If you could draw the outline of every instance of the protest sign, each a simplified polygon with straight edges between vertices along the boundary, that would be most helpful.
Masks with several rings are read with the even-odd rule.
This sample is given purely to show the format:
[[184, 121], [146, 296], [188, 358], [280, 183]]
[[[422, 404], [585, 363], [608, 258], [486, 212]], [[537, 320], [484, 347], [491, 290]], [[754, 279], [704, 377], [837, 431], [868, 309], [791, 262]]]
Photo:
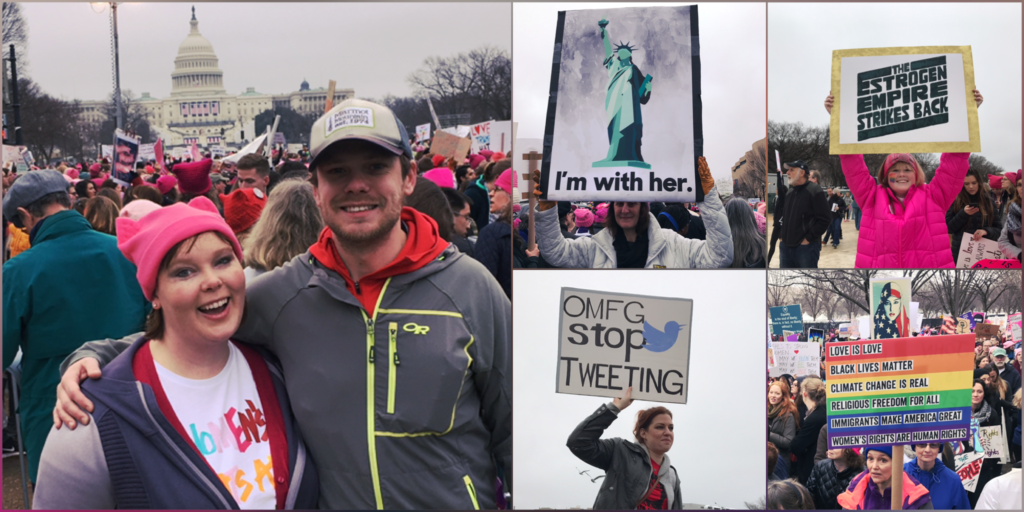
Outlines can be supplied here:
[[820, 347], [818, 343], [810, 342], [773, 342], [772, 347], [776, 361], [776, 366], [769, 371], [769, 376], [776, 377], [786, 374], [796, 377], [805, 376], [820, 377]]
[[885, 339], [911, 337], [909, 307], [911, 303], [911, 280], [907, 278], [883, 278], [871, 280], [871, 311], [873, 315], [870, 339]]
[[[491, 143], [490, 150], [506, 153], [512, 151], [512, 141], [516, 138], [517, 127], [518, 123], [510, 121], [492, 121], [490, 125], [490, 131]], [[538, 152], [542, 151], [538, 148]]]
[[854, 339], [860, 337], [859, 329], [857, 323], [843, 323], [839, 325], [839, 337], [844, 338]]
[[101, 157], [112, 158], [113, 156], [113, 145], [101, 145]]
[[139, 150], [139, 159], [143, 161], [149, 161], [155, 159], [155, 143], [149, 143], [140, 145]]
[[974, 332], [977, 339], [992, 338], [996, 338], [999, 333], [999, 326], [997, 325], [985, 323], [976, 324]]
[[984, 458], [983, 454], [972, 452], [965, 452], [967, 453], [958, 454], [954, 456], [956, 472], [959, 476], [964, 488], [968, 492], [974, 492], [980, 473]]
[[770, 317], [772, 324], [772, 333], [778, 335], [784, 335], [783, 331], [796, 331], [803, 332], [803, 326], [801, 309], [801, 305], [789, 305], [769, 308]]
[[703, 190], [696, 172], [698, 156], [703, 155], [703, 142], [699, 38], [697, 6], [660, 6], [561, 11], [558, 16], [541, 171], [541, 188], [545, 199], [572, 201], [585, 200], [703, 202]]
[[919, 312], [919, 302], [910, 302], [910, 315], [912, 326], [912, 331], [920, 333], [923, 319]]
[[903, 445], [921, 442], [940, 442], [968, 439], [970, 431], [974, 335], [953, 335], [933, 338], [905, 338], [831, 343], [826, 346], [826, 364], [828, 437], [829, 449], [869, 445]]
[[973, 96], [974, 78], [971, 46], [935, 46], [839, 50], [833, 51], [831, 92], [834, 97], [830, 127], [830, 154], [981, 152], [976, 104]]
[[182, 147], [176, 147], [172, 149], [172, 157], [176, 159], [182, 158], [186, 153], [186, 149]]
[[783, 331], [783, 337], [785, 341], [796, 342], [800, 341], [801, 332]]
[[120, 131], [115, 131], [114, 138], [114, 159], [112, 168], [111, 179], [116, 183], [126, 187], [130, 185], [137, 175], [134, 169], [136, 161], [138, 161], [140, 152], [139, 141]]
[[1008, 453], [1001, 425], [993, 425], [995, 426], [981, 427], [978, 430], [982, 448], [984, 452], [984, 458], [999, 459], [1005, 459]]
[[164, 155], [162, 139], [158, 138], [154, 145], [154, 160], [159, 166], [162, 170], [164, 166]]
[[214, 158], [223, 158], [226, 154], [226, 148], [222, 146], [211, 146], [210, 149], [211, 156]]
[[420, 125], [416, 126], [415, 132], [417, 141], [421, 143], [425, 141], [430, 139], [430, 123]]
[[470, 148], [471, 142], [469, 139], [458, 137], [442, 131], [437, 131], [434, 135], [431, 146], [431, 152], [436, 155], [440, 155], [446, 158], [453, 158], [460, 163], [464, 160]]
[[628, 387], [633, 386], [632, 398], [640, 400], [686, 404], [688, 391], [690, 338], [693, 301], [689, 299], [670, 298], [568, 288], [561, 288], [560, 306], [557, 392], [591, 396], [622, 397]]
[[482, 150], [488, 150], [495, 151], [491, 147], [491, 130], [492, 121], [488, 121], [469, 126], [469, 135], [471, 139], [471, 153], [478, 153]]
[[824, 331], [825, 330], [821, 329], [812, 328], [808, 330], [808, 341], [818, 343], [822, 343], [824, 339]]
[[26, 146], [17, 146], [3, 145], [3, 160], [5, 163], [9, 161], [14, 163], [18, 173], [23, 173], [28, 171], [30, 163], [28, 160], [30, 153]]
[[1009, 324], [1011, 331], [1011, 337], [1013, 341], [1021, 341], [1022, 337], [1022, 316], [1020, 312], [1012, 314], [1008, 318]]
[[290, 153], [294, 153], [298, 154], [302, 149], [303, 145], [300, 143], [288, 143], [287, 146], [287, 152]]
[[955, 330], [955, 334], [966, 334], [971, 333], [970, 320], [963, 318], [957, 318], [957, 324]]
[[768, 348], [767, 351], [768, 368], [771, 369], [771, 368], [775, 368], [776, 364], [776, 362], [773, 348]]
[[999, 249], [997, 241], [983, 238], [975, 243], [971, 233], [964, 233], [960, 246], [957, 261], [956, 268], [971, 268], [979, 261], [987, 259], [1004, 259], [1003, 252]]
[[[454, 135], [460, 138], [464, 138], [469, 136], [470, 132], [470, 127], [467, 125], [457, 125], [459, 126], [450, 127], [437, 130]], [[436, 130], [435, 132], [435, 138], [436, 136]]]
[[279, 144], [284, 145], [287, 143], [283, 132], [275, 132], [274, 135], [273, 144]]

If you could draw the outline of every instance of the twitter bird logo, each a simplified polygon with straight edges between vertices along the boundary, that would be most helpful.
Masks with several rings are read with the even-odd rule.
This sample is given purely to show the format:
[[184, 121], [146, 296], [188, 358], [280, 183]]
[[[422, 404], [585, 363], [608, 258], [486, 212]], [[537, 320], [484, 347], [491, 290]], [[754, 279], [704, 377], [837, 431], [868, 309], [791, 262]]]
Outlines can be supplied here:
[[668, 321], [665, 325], [664, 332], [644, 321], [644, 348], [653, 352], [664, 352], [671, 348], [675, 343], [681, 330], [687, 324], [679, 324], [674, 321]]

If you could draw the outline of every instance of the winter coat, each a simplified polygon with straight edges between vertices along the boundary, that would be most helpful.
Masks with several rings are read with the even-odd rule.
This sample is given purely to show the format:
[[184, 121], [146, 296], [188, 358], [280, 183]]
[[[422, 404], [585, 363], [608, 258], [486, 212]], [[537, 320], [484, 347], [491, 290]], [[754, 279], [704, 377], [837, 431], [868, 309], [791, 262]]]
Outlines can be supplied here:
[[[571, 452], [584, 462], [605, 471], [605, 475], [593, 507], [596, 510], [635, 510], [640, 501], [645, 497], [650, 486], [653, 468], [646, 446], [619, 438], [601, 439], [603, 433], [617, 417], [620, 411], [611, 402], [602, 406], [580, 423], [570, 435], [567, 444]], [[664, 488], [669, 510], [678, 510], [682, 508], [683, 502], [681, 494], [679, 477], [666, 454], [660, 467], [659, 482]]]
[[32, 248], [3, 264], [3, 368], [10, 366], [20, 348], [23, 353], [20, 404], [21, 426], [29, 461], [29, 477], [34, 481], [41, 452], [52, 423], [52, 413], [56, 400], [54, 391], [60, 380], [59, 366], [62, 360], [87, 341], [109, 337], [121, 337], [142, 329], [149, 306], [136, 279], [136, 268], [119, 251], [115, 237], [95, 231], [86, 219], [75, 210], [63, 210], [47, 217], [37, 224]]
[[828, 436], [827, 425], [824, 425], [819, 431], [815, 453], [814, 462], [816, 464], [827, 457], [828, 446], [827, 439]]
[[987, 234], [983, 237], [996, 242], [1002, 229], [998, 209], [993, 208], [993, 217], [983, 226], [981, 212], [971, 215], [967, 215], [962, 208], [954, 212], [952, 207], [946, 213], [946, 221], [948, 232], [952, 235], [950, 241], [954, 261], [958, 261], [958, 256], [964, 233], [972, 234], [980, 229], [984, 229]]
[[855, 268], [953, 268], [954, 264], [951, 253], [947, 249], [950, 242], [945, 216], [963, 185], [963, 179], [969, 168], [968, 153], [943, 153], [932, 181], [924, 185], [912, 185], [902, 204], [886, 185], [877, 183], [865, 164], [863, 155], [840, 155], [840, 161], [848, 184], [863, 213], [855, 263]]
[[814, 501], [816, 509], [835, 510], [843, 508], [838, 504], [837, 499], [847, 488], [854, 477], [861, 472], [861, 469], [850, 467], [841, 472], [837, 470], [832, 460], [826, 458], [815, 463], [806, 486]]
[[958, 474], [943, 463], [941, 458], [937, 458], [933, 467], [929, 472], [920, 468], [916, 458], [904, 464], [904, 471], [926, 488], [927, 488], [931, 497], [933, 508], [943, 510], [951, 509], [966, 510], [971, 509], [967, 493]]
[[998, 373], [999, 377], [1007, 382], [1007, 391], [1006, 396], [1007, 400], [1011, 400], [1016, 391], [1021, 388], [1021, 376], [1012, 365], [1006, 364], [1003, 371]]
[[[714, 188], [706, 197], [700, 211], [706, 222], [707, 240], [703, 241], [688, 239], [669, 229], [660, 228], [654, 215], [649, 216], [648, 230], [649, 250], [645, 268], [724, 268], [729, 266], [733, 259], [733, 244], [727, 216], [717, 192]], [[556, 207], [536, 213], [536, 238], [543, 258], [552, 265], [563, 268], [618, 268], [613, 234], [606, 228], [590, 237], [568, 240], [563, 237], [559, 228]]]
[[821, 429], [826, 423], [826, 412], [824, 404], [810, 412], [801, 424], [796, 436], [790, 446], [791, 452], [796, 455], [797, 461], [795, 473], [799, 478], [800, 483], [805, 485], [813, 468], [819, 433]]
[[826, 193], [815, 183], [809, 181], [800, 185], [790, 186], [785, 198], [782, 211], [776, 210], [777, 215], [781, 213], [780, 236], [782, 243], [789, 247], [797, 247], [805, 240], [811, 243], [817, 243], [825, 233], [831, 223], [832, 217], [830, 212]]
[[1007, 259], [1021, 259], [1021, 238], [1014, 234], [1008, 232], [1004, 223], [998, 239], [998, 246], [999, 248]]
[[490, 221], [489, 215], [490, 211], [489, 192], [484, 182], [483, 176], [468, 184], [464, 192], [466, 196], [472, 200], [470, 216], [476, 223], [478, 230], [482, 230]]
[[[103, 369], [103, 378], [84, 382], [83, 391], [96, 405], [89, 423], [74, 429], [51, 430], [43, 455], [33, 507], [45, 509], [83, 508], [88, 509], [238, 509], [239, 505], [221, 479], [164, 415], [153, 388], [139, 381], [133, 370], [133, 358], [147, 340], [140, 336], [132, 346]], [[291, 409], [281, 371], [272, 358], [251, 348], [240, 346], [247, 359], [262, 400], [265, 417], [280, 414], [284, 431], [265, 429], [265, 436], [283, 434], [288, 456], [286, 466], [274, 472], [281, 476], [287, 468], [288, 483], [278, 479], [278, 494], [286, 509], [316, 508], [318, 496], [317, 471], [307, 453]], [[262, 386], [274, 391], [278, 401], [276, 409], [267, 404]], [[262, 355], [266, 366], [257, 366]], [[251, 484], [244, 479], [234, 485]]]
[[775, 445], [779, 452], [779, 458], [787, 462], [790, 460], [790, 446], [796, 434], [797, 429], [796, 424], [796, 416], [792, 413], [781, 413], [771, 421], [769, 437], [769, 441]]
[[512, 227], [507, 223], [500, 221], [495, 221], [487, 225], [481, 230], [476, 244], [474, 257], [486, 268], [501, 286], [507, 297], [512, 298], [512, 281], [511, 277], [512, 261]]
[[[505, 487], [512, 490], [510, 353], [511, 345], [511, 304], [481, 264], [450, 246], [441, 255], [417, 269], [387, 279], [371, 316], [347, 287], [344, 278], [317, 260], [309, 250], [247, 285], [246, 314], [235, 338], [266, 347], [281, 360], [289, 398], [320, 477], [320, 509], [454, 509], [495, 508], [496, 464], [504, 469]], [[68, 360], [90, 355], [105, 363], [116, 341], [88, 343]]]
[[[841, 508], [849, 510], [891, 510], [891, 501], [892, 487], [887, 488], [882, 494], [878, 493], [878, 488], [871, 479], [866, 469], [852, 479], [846, 491], [838, 496], [837, 501]], [[902, 510], [929, 510], [933, 508], [928, 490], [907, 473], [903, 473], [903, 502]]]

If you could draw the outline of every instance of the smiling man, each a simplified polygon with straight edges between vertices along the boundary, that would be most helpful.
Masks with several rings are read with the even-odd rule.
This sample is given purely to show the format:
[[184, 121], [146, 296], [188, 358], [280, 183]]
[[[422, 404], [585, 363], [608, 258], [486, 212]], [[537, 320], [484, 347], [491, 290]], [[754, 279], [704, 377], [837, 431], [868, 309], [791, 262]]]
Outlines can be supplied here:
[[[496, 507], [495, 483], [500, 475], [511, 490], [510, 302], [484, 267], [440, 238], [434, 220], [402, 204], [415, 186], [416, 171], [406, 129], [389, 108], [360, 100], [346, 100], [315, 122], [311, 137], [314, 194], [326, 226], [316, 245], [284, 266], [251, 282], [246, 295], [247, 314], [235, 338], [270, 348], [281, 360], [291, 405], [320, 476], [320, 509], [467, 509]], [[79, 376], [90, 362], [76, 363], [66, 372], [61, 391], [88, 408], [88, 401], [76, 390]], [[105, 351], [98, 343], [73, 356], [97, 356]], [[69, 404], [66, 414], [81, 415]]]

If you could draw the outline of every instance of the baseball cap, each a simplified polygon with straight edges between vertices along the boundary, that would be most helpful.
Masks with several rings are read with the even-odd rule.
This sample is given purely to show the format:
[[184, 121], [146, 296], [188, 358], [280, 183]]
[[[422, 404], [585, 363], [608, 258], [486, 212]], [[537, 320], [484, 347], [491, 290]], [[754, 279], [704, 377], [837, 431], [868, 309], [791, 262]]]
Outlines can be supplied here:
[[70, 185], [59, 171], [49, 169], [29, 172], [22, 175], [12, 184], [3, 200], [2, 212], [4, 216], [18, 228], [23, 228], [21, 217], [18, 213], [18, 208], [24, 208], [36, 201], [49, 194], [57, 192], [67, 192]]
[[311, 155], [310, 170], [315, 172], [317, 160], [324, 150], [338, 142], [351, 139], [367, 141], [378, 145], [397, 155], [403, 154], [412, 160], [413, 154], [408, 134], [403, 124], [391, 110], [385, 106], [357, 99], [349, 99], [340, 103], [318, 119], [312, 126], [310, 139]]
[[795, 160], [797, 161], [789, 162], [784, 164], [784, 168], [788, 169], [791, 168], [799, 168], [809, 172], [809, 168], [805, 162], [801, 160]]
[[1006, 351], [1002, 348], [996, 348], [991, 351], [992, 358], [993, 357], [1007, 357]]

